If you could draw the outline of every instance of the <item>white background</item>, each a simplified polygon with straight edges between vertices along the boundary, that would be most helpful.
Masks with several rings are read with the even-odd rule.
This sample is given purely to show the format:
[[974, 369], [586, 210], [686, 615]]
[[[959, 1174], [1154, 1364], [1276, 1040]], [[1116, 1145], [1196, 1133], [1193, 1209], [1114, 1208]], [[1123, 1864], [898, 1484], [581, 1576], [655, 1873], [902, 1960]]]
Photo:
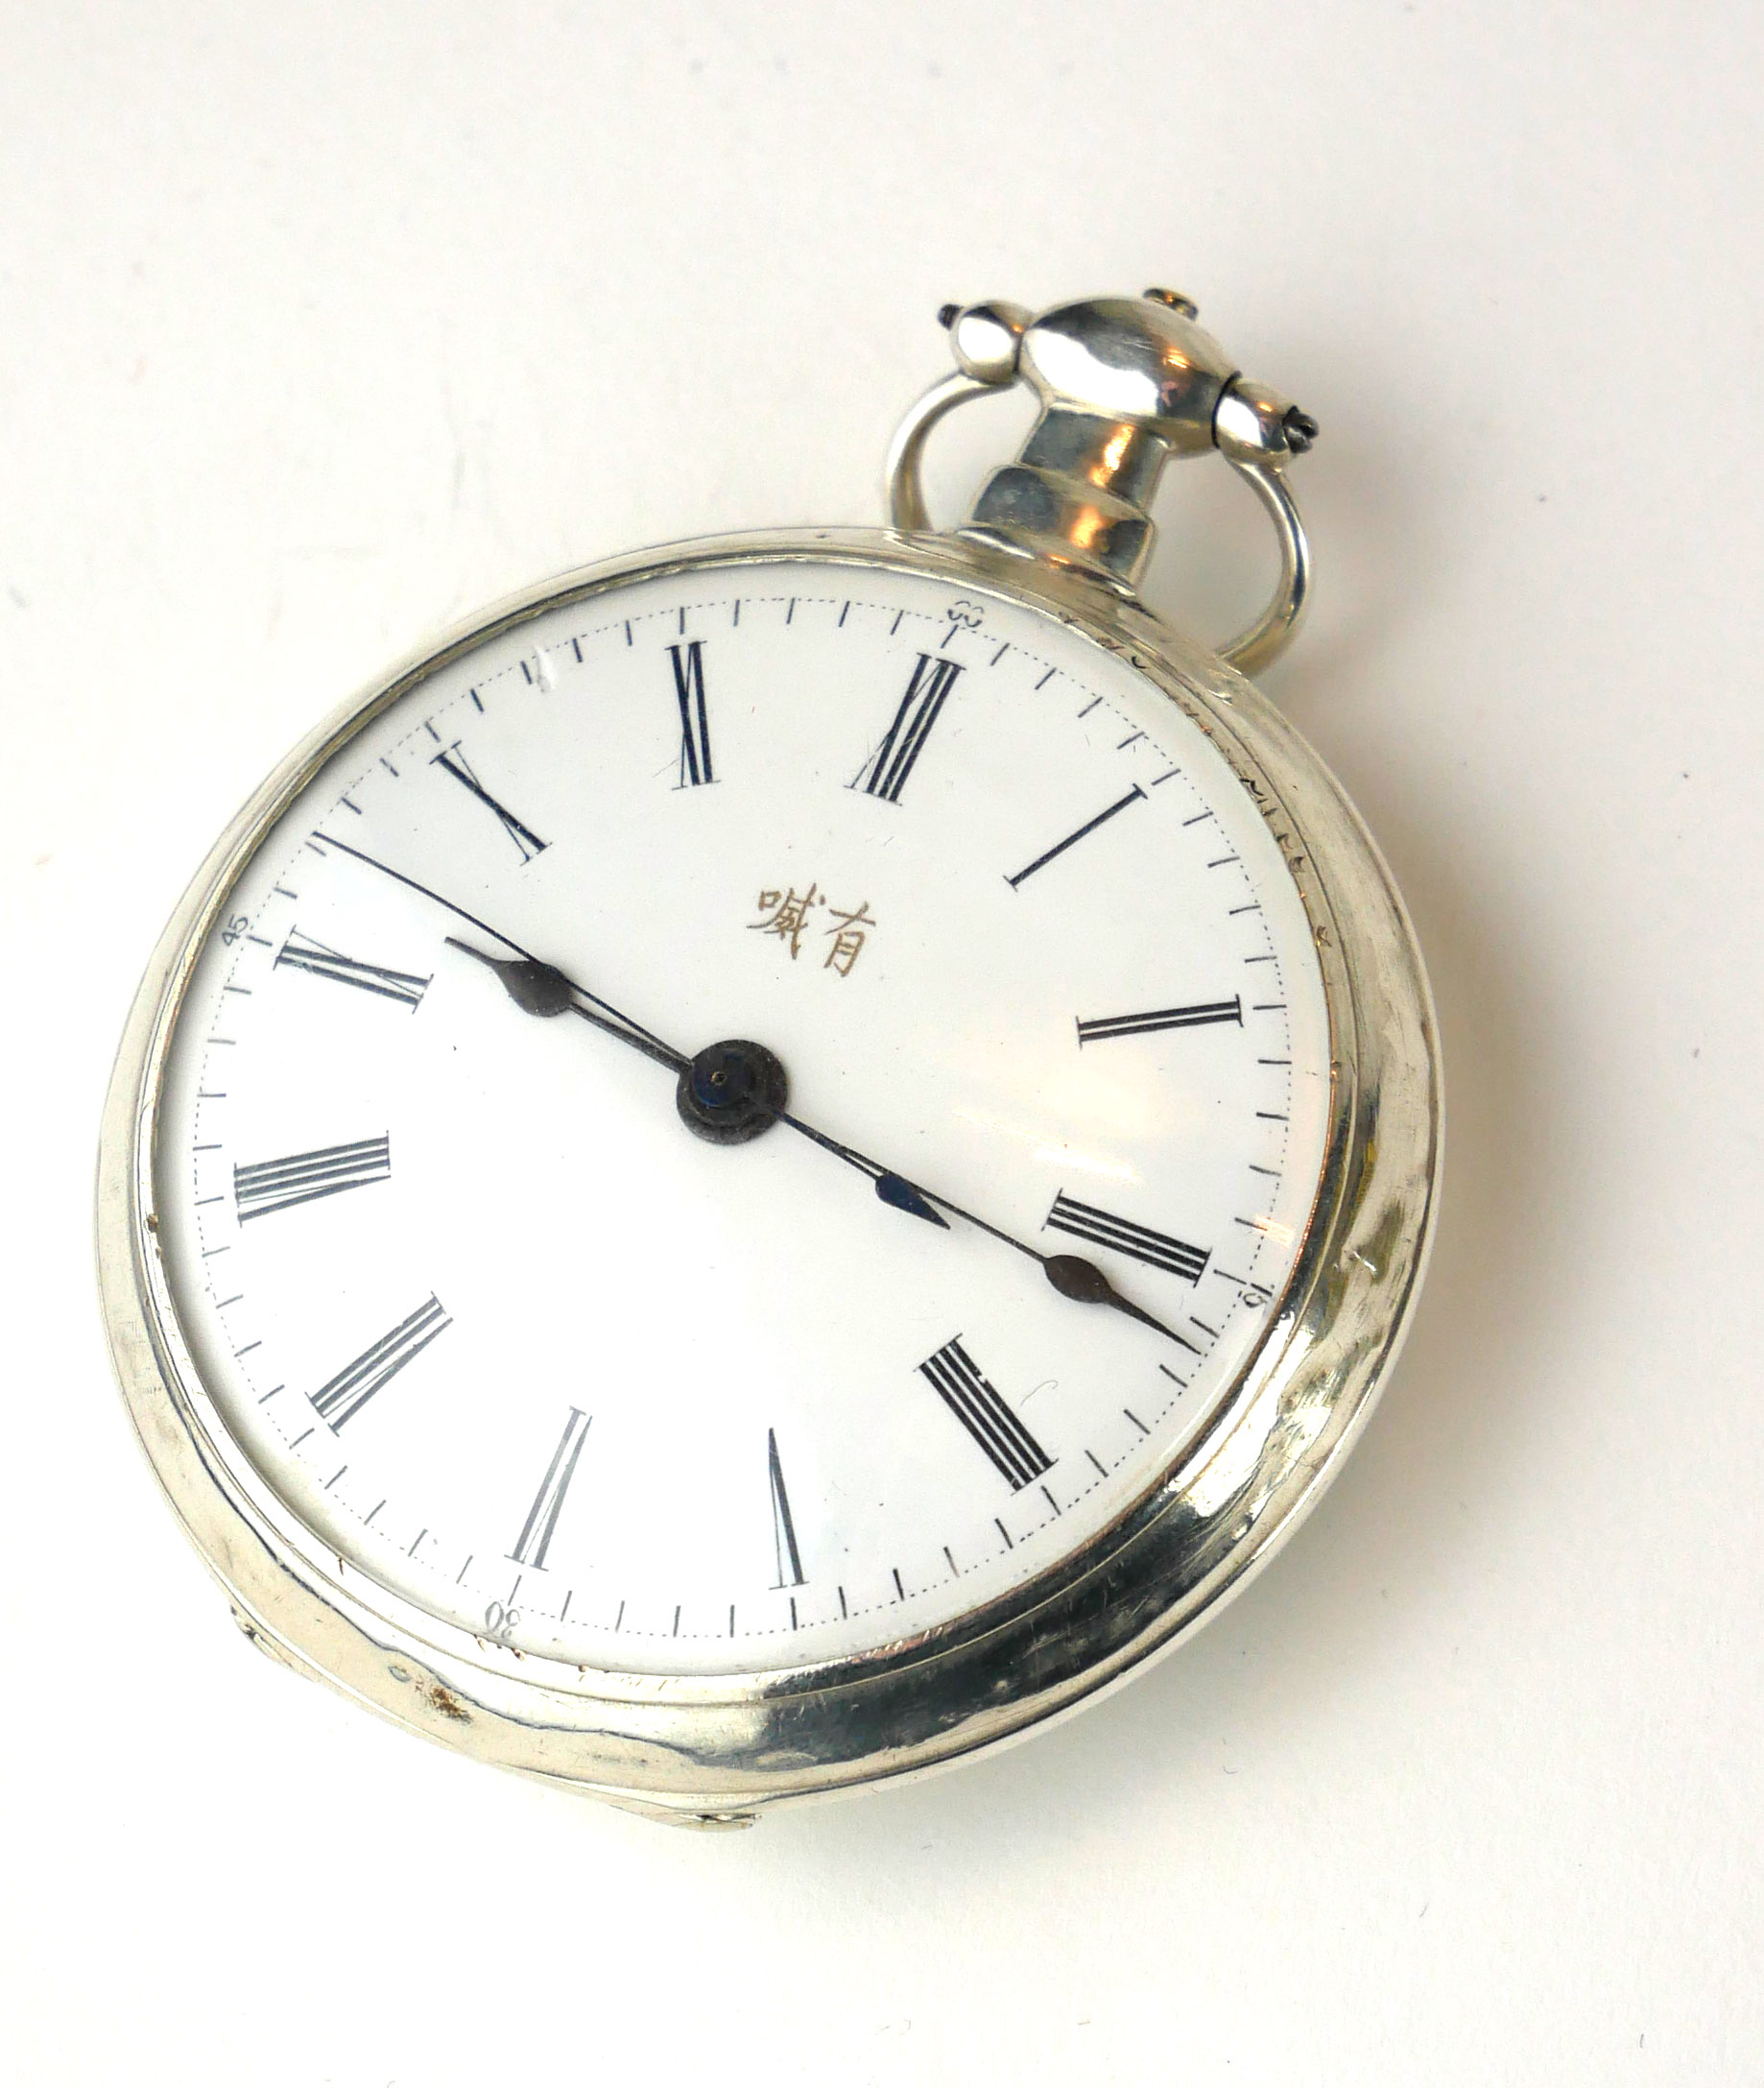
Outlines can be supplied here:
[[[1760, 1848], [1759, 925], [1760, 31], [1751, 5], [984, 5], [33, 4], [0, 6], [0, 892], [6, 927], [0, 1725], [0, 2075], [18, 2083], [431, 2084], [715, 2077], [742, 2083], [1754, 2081], [1764, 2076]], [[158, 1499], [110, 1387], [89, 1281], [88, 1185], [102, 1085], [135, 976], [186, 876], [237, 802], [316, 716], [436, 623], [549, 569], [684, 532], [875, 517], [877, 464], [894, 417], [946, 364], [938, 303], [994, 294], [1035, 302], [1174, 281], [1251, 372], [1300, 398], [1325, 432], [1296, 476], [1320, 553], [1315, 618], [1267, 684], [1343, 776], [1389, 852], [1433, 966], [1448, 1061], [1452, 1152], [1431, 1287], [1382, 1409], [1331, 1497], [1266, 1575], [1201, 1638], [1103, 1708], [987, 1765], [721, 1838], [673, 1834], [478, 1769], [400, 1735], [252, 1655]], [[1216, 465], [1172, 494], [1151, 599], [1216, 636], [1249, 612], [1273, 564], [1247, 494]], [[1015, 424], [989, 404], [938, 450], [947, 515]]]

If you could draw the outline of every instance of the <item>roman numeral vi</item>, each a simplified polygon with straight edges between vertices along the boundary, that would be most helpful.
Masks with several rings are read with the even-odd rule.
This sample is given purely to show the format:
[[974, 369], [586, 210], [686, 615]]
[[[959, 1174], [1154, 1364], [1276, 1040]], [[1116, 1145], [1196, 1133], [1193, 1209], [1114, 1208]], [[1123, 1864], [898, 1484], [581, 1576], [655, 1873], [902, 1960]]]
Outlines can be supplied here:
[[784, 1482], [775, 1430], [768, 1429], [768, 1466], [774, 1527], [776, 1576], [773, 1585], [777, 1589], [803, 1585], [804, 1577], [790, 1505]]
[[523, 1566], [542, 1570], [591, 1419], [571, 1406], [560, 1438], [515, 1543], [509, 1556]]

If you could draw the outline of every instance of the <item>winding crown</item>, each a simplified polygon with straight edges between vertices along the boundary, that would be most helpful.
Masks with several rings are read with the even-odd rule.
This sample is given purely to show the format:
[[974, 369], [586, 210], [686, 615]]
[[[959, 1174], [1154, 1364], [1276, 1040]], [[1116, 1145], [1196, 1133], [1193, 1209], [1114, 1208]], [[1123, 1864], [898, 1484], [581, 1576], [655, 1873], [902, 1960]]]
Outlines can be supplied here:
[[1015, 555], [1074, 566], [1122, 591], [1131, 591], [1149, 560], [1156, 528], [1148, 513], [1166, 463], [1219, 448], [1233, 465], [1277, 469], [1315, 440], [1317, 424], [1280, 395], [1243, 376], [1216, 341], [1196, 323], [1196, 307], [1176, 293], [1153, 289], [1140, 298], [1097, 298], [1061, 305], [1036, 315], [1002, 300], [942, 311], [956, 360], [963, 374], [978, 385], [1001, 386], [1021, 378], [1037, 394], [1041, 411], [1018, 457], [990, 475], [960, 534]]

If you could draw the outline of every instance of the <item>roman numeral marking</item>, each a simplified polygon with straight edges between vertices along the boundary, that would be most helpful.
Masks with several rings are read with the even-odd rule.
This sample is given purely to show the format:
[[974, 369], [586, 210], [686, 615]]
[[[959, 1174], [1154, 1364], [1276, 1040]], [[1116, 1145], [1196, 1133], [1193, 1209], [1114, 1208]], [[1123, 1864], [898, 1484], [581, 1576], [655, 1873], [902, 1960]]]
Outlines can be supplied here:
[[591, 1419], [572, 1406], [544, 1477], [509, 1557], [524, 1567], [542, 1569]]
[[703, 640], [694, 639], [684, 646], [675, 644], [668, 646], [679, 713], [681, 733], [678, 788], [714, 782], [707, 720], [703, 661]]
[[1045, 1223], [1047, 1229], [1062, 1232], [1097, 1245], [1112, 1249], [1197, 1284], [1210, 1260], [1210, 1253], [1060, 1194]]
[[1079, 1020], [1077, 1025], [1080, 1045], [1108, 1038], [1136, 1035], [1164, 1030], [1230, 1022], [1242, 1025], [1243, 1015], [1240, 996], [1228, 1001], [1193, 1005], [1089, 1020]]
[[1145, 791], [1136, 784], [1132, 790], [1030, 863], [1022, 870], [1007, 878], [1008, 883], [1013, 888], [1041, 869], [1137, 801], [1145, 799]]
[[432, 1293], [426, 1302], [312, 1395], [313, 1407], [333, 1429], [339, 1429], [452, 1322]]
[[235, 1202], [240, 1222], [390, 1178], [389, 1134], [374, 1138], [233, 1168]]
[[958, 1335], [918, 1367], [1013, 1491], [1022, 1489], [1053, 1467], [1049, 1457], [969, 1356]]
[[485, 788], [462, 753], [460, 742], [456, 741], [431, 759], [431, 764], [440, 766], [494, 814], [520, 853], [523, 863], [529, 862], [548, 845]]
[[773, 1585], [775, 1589], [801, 1586], [805, 1580], [781, 1468], [775, 1431], [768, 1429], [768, 1469], [774, 1528], [776, 1576]]
[[918, 658], [909, 684], [883, 741], [860, 771], [852, 786], [892, 803], [897, 802], [963, 666], [956, 661], [921, 653]]
[[284, 966], [392, 998], [415, 1010], [418, 1006], [430, 978], [402, 972], [349, 957], [292, 928], [273, 961], [273, 969]]

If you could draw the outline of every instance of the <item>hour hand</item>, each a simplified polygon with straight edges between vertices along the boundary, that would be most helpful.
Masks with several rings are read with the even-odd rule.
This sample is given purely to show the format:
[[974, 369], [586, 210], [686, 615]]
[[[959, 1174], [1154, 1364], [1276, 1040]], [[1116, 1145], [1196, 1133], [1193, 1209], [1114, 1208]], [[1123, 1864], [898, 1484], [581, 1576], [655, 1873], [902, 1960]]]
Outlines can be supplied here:
[[524, 1012], [540, 1017], [555, 1017], [571, 1011], [576, 1005], [575, 992], [568, 979], [556, 968], [535, 958], [507, 959], [496, 957], [449, 935], [444, 939], [447, 945], [476, 959], [496, 974], [512, 998]]
[[543, 1019], [571, 1013], [678, 1073], [689, 1065], [684, 1056], [551, 965], [528, 955], [501, 958], [449, 935], [443, 941], [493, 972], [516, 1005], [526, 1012]]

